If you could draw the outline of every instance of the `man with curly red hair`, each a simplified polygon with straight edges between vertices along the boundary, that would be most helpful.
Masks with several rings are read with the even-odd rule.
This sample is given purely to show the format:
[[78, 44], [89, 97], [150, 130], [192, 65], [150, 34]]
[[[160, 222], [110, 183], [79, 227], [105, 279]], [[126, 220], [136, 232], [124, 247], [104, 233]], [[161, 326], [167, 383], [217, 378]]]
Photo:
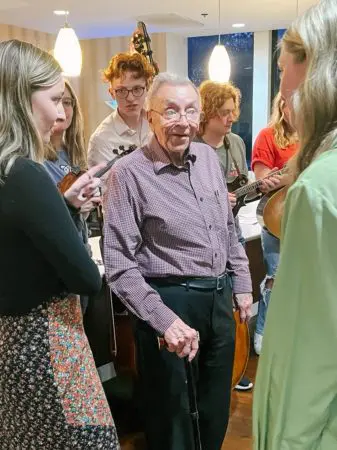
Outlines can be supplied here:
[[[241, 92], [231, 82], [220, 83], [207, 80], [202, 83], [199, 88], [201, 98], [203, 115], [199, 128], [199, 139], [215, 149], [227, 184], [231, 182], [239, 175], [239, 172], [248, 176], [248, 170], [246, 160], [246, 151], [245, 144], [241, 137], [231, 132], [232, 124], [239, 119], [240, 112]], [[230, 199], [233, 207], [236, 202], [234, 194], [230, 194]]]
[[[231, 132], [232, 124], [239, 119], [240, 111], [241, 92], [231, 82], [220, 83], [207, 80], [202, 83], [199, 88], [203, 113], [199, 128], [198, 136], [196, 140], [207, 144], [215, 150], [219, 160], [223, 176], [226, 183], [232, 182], [240, 173], [245, 174], [248, 178], [248, 169], [246, 161], [246, 149], [245, 144], [241, 137]], [[236, 387], [239, 390], [249, 390], [254, 386], [247, 377], [243, 377]], [[238, 219], [236, 217], [235, 222], [238, 237], [240, 242], [245, 246], [245, 241], [242, 235]], [[236, 198], [234, 194], [229, 193], [229, 198], [232, 208], [236, 205]]]
[[143, 108], [146, 95], [154, 75], [154, 70], [146, 58], [138, 53], [117, 53], [110, 61], [108, 66], [103, 72], [103, 80], [109, 84], [109, 92], [113, 100], [117, 101], [117, 109], [104, 119], [92, 135], [89, 142], [88, 157], [88, 162], [90, 167], [96, 164], [110, 160], [114, 157], [114, 149], [118, 150], [121, 145], [126, 150], [134, 145], [138, 147], [143, 146], [147, 141], [149, 131], [149, 127], [144, 112]]

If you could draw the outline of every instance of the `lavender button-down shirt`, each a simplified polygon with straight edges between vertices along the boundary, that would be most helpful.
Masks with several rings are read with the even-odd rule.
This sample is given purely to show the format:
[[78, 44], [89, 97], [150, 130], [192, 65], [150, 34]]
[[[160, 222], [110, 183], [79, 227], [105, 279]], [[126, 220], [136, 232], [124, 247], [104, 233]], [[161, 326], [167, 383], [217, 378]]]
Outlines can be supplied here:
[[120, 159], [111, 169], [104, 201], [105, 220], [104, 260], [107, 279], [110, 287], [135, 315], [148, 323], [162, 335], [178, 316], [162, 302], [159, 294], [146, 283], [144, 277], [188, 276], [195, 277], [220, 276], [228, 265], [233, 271], [232, 281], [234, 293], [247, 293], [252, 291], [248, 262], [244, 249], [237, 239], [233, 217], [217, 156], [212, 148], [205, 144], [191, 142], [189, 155], [193, 155], [182, 170], [173, 166], [166, 152], [153, 135], [149, 144]]

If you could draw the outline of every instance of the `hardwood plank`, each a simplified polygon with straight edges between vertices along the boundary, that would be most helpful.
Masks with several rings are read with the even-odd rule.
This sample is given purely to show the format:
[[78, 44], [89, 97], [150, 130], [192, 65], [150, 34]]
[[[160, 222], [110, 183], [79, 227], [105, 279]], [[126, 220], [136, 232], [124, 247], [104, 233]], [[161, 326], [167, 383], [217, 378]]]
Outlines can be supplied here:
[[[223, 444], [221, 450], [252, 450], [252, 392], [243, 392], [233, 391], [231, 405], [231, 414], [227, 434]], [[121, 446], [122, 450], [146, 450], [146, 447], [142, 433], [137, 433], [133, 434], [130, 434], [121, 439]], [[246, 374], [254, 383], [255, 379], [258, 358], [256, 355], [251, 355], [246, 373]]]
[[[231, 402], [231, 412], [229, 424], [226, 436], [221, 450], [252, 450], [252, 398], [253, 396], [252, 391], [246, 392], [233, 391]], [[256, 370], [257, 366], [258, 358], [256, 355], [251, 355], [247, 369], [246, 374], [250, 380], [255, 381]]]

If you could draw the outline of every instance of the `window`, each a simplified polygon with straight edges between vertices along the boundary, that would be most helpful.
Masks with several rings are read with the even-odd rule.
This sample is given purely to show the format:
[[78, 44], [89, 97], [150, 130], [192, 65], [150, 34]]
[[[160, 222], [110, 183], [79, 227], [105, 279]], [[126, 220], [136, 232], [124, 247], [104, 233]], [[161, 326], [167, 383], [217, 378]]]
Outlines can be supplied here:
[[[253, 33], [236, 33], [232, 34], [221, 35], [221, 44], [225, 45], [228, 52], [231, 63], [231, 81], [240, 89], [242, 94], [241, 113], [240, 119], [233, 127], [233, 132], [240, 135], [245, 142], [247, 151], [247, 161], [250, 166], [252, 139], [252, 107], [253, 73], [254, 39]], [[205, 36], [193, 37], [188, 39], [188, 75], [197, 87], [203, 81], [208, 79], [208, 62], [213, 49], [218, 42], [218, 35], [213, 36]]]
[[279, 54], [278, 45], [284, 34], [286, 29], [272, 30], [272, 60], [271, 65], [272, 63], [271, 70], [271, 104], [274, 98], [279, 91], [280, 77], [280, 73], [278, 67], [277, 60], [278, 62]]

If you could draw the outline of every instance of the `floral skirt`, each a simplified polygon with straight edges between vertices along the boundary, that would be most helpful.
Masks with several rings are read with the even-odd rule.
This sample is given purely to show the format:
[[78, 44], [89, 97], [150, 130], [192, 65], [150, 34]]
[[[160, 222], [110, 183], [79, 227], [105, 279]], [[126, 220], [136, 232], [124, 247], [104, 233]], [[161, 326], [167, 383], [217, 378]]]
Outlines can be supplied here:
[[116, 430], [83, 327], [81, 310], [78, 296], [69, 296], [64, 299], [55, 299], [34, 309], [28, 314], [21, 316], [0, 316], [0, 450], [26, 450], [111, 449], [120, 449]]

